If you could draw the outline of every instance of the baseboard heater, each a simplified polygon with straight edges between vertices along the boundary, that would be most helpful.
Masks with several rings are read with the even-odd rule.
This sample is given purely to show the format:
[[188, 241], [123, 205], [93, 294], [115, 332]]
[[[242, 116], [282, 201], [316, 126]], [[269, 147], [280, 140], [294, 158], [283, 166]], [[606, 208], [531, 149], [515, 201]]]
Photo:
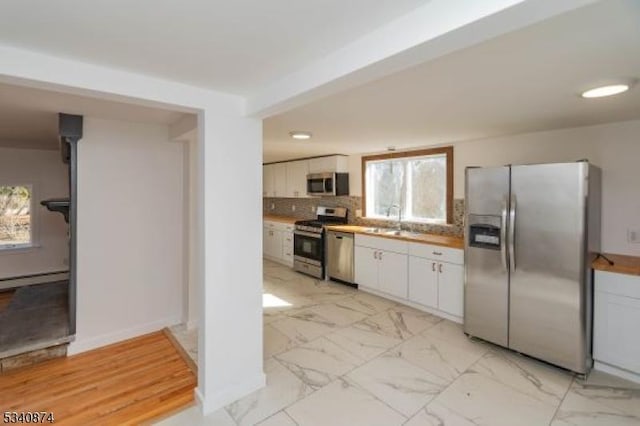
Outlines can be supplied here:
[[57, 271], [20, 276], [14, 277], [0, 278], [0, 290], [1, 290], [31, 285], [61, 281], [69, 279], [69, 271]]

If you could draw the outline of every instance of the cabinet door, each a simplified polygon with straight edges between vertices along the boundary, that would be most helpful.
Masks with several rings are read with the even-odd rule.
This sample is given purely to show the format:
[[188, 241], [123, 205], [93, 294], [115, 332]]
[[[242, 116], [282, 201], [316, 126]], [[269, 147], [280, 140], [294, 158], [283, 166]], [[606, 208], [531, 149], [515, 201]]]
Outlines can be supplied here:
[[286, 182], [287, 178], [286, 169], [286, 163], [278, 163], [273, 165], [274, 181], [274, 197], [286, 197]]
[[294, 247], [293, 238], [293, 232], [289, 231], [282, 232], [282, 258], [288, 265], [293, 266], [293, 251]]
[[358, 285], [378, 290], [378, 262], [377, 255], [378, 251], [370, 248], [356, 246], [354, 249], [355, 280]]
[[637, 330], [640, 323], [640, 299], [596, 291], [594, 298], [594, 359], [618, 367], [640, 374], [640, 341]]
[[286, 189], [287, 197], [293, 197], [297, 198], [302, 197], [307, 197], [306, 188], [306, 180], [309, 169], [307, 160], [301, 160], [299, 161], [294, 161], [286, 163]]
[[378, 274], [379, 280], [379, 290], [400, 298], [406, 299], [408, 291], [408, 255], [382, 251], [378, 251], [379, 265], [379, 270]]
[[463, 317], [464, 285], [464, 271], [463, 266], [459, 265], [446, 263], [443, 262], [438, 264], [438, 308], [443, 311], [453, 315]]
[[282, 236], [283, 232], [272, 228], [267, 229], [265, 238], [267, 243], [265, 245], [266, 249], [264, 253], [265, 255], [274, 259], [281, 259], [283, 254], [282, 247]]
[[434, 308], [438, 308], [438, 262], [433, 260], [413, 256], [409, 256], [409, 287], [408, 296], [409, 300], [427, 306]]
[[275, 189], [274, 184], [274, 165], [263, 165], [263, 197], [273, 197]]
[[336, 165], [335, 156], [329, 156], [327, 157], [313, 158], [309, 160], [309, 173], [315, 173], [336, 172]]
[[263, 256], [268, 256], [270, 236], [270, 230], [268, 226], [263, 226], [263, 239], [262, 243], [263, 251]]

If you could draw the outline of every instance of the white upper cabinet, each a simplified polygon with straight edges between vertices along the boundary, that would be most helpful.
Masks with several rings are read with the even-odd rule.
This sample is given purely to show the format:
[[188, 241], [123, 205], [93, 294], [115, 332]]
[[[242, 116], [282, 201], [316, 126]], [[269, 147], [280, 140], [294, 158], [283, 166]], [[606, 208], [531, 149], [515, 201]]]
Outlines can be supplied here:
[[306, 185], [306, 178], [309, 171], [309, 164], [308, 160], [301, 160], [297, 161], [293, 161], [285, 163], [286, 165], [286, 196], [296, 198], [307, 196]]
[[341, 155], [337, 155], [325, 157], [313, 158], [309, 160], [309, 173], [341, 172], [348, 172], [348, 157]]
[[277, 163], [273, 165], [274, 169], [274, 197], [286, 197], [287, 177], [287, 172], [286, 163]]
[[297, 160], [263, 165], [263, 197], [276, 197], [299, 198], [307, 197], [307, 174], [312, 173], [339, 172], [348, 172], [348, 156], [334, 155], [336, 156], [323, 157], [306, 160]]
[[263, 197], [271, 197], [275, 196], [275, 192], [274, 169], [275, 164], [268, 165], [263, 165]]

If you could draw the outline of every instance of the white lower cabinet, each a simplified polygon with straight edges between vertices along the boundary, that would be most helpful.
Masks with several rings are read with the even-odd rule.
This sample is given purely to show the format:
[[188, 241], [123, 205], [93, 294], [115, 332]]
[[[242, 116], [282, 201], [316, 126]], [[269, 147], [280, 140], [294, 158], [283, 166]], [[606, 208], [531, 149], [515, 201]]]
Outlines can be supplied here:
[[463, 317], [464, 283], [464, 269], [463, 265], [442, 262], [432, 259], [410, 256], [409, 261], [409, 290], [408, 299], [412, 302], [418, 303], [427, 307], [434, 308], [451, 315], [458, 317]]
[[392, 296], [405, 299], [407, 295], [407, 287], [408, 281], [407, 277], [408, 269], [407, 243], [388, 239], [365, 236], [355, 234], [354, 262], [356, 283], [364, 288], [382, 292]]
[[379, 251], [378, 256], [379, 261], [378, 272], [378, 283], [380, 291], [401, 298], [406, 299], [408, 290], [407, 276], [408, 272], [407, 268], [408, 256], [404, 254], [383, 251]]
[[282, 235], [283, 235], [282, 242], [282, 260], [289, 266], [293, 267], [294, 256], [293, 252], [294, 248], [293, 231], [285, 230]]
[[[593, 354], [594, 360], [615, 368], [624, 370], [621, 375], [636, 381], [640, 380], [640, 338], [638, 338], [638, 327], [640, 323], [640, 277], [609, 272], [595, 271], [594, 276], [594, 329]], [[636, 377], [630, 377], [624, 372], [629, 372]]]
[[438, 308], [438, 262], [427, 259], [414, 256], [409, 256], [409, 293], [408, 298], [412, 301], [433, 308]]
[[293, 225], [277, 222], [263, 221], [263, 257], [293, 267]]
[[263, 226], [263, 254], [267, 257], [271, 258], [278, 259], [282, 258], [282, 231], [272, 228], [273, 227]]
[[413, 306], [422, 307], [430, 312], [460, 321], [463, 317], [464, 279], [463, 254], [462, 250], [369, 236], [355, 235], [355, 279], [357, 284], [364, 289], [392, 296], [394, 300], [407, 302]]
[[354, 248], [354, 255], [355, 281], [361, 286], [376, 290], [379, 290], [378, 279], [378, 267], [377, 250], [368, 247], [356, 246]]
[[438, 309], [455, 316], [462, 317], [464, 312], [464, 269], [463, 265], [459, 265], [442, 262], [438, 264]]

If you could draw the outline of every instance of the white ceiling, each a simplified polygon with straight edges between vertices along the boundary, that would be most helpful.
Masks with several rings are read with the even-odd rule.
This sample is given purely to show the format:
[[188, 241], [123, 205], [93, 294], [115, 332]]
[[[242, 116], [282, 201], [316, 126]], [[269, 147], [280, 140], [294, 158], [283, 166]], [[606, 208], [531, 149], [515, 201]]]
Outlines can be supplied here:
[[108, 0], [83, 1], [71, 0], [42, 1], [38, 0], [7, 0], [2, 2], [0, 17], [0, 43], [7, 45], [115, 68], [123, 69], [232, 93], [247, 94], [284, 75], [355, 40], [378, 27], [429, 2], [429, 0], [272, 0], [266, 1], [244, 0], [229, 1], [219, 0]]
[[[359, 153], [380, 151], [391, 145], [400, 148], [422, 146], [502, 135], [587, 125], [640, 118], [640, 85], [623, 95], [595, 100], [581, 99], [578, 95], [582, 90], [611, 78], [640, 78], [640, 3], [636, 0], [608, 0], [567, 13], [546, 21], [347, 91], [267, 119], [264, 123], [264, 160], [271, 161], [331, 153]], [[292, 141], [287, 134], [292, 130], [312, 131], [315, 137], [309, 142]]]
[[180, 120], [185, 114], [155, 108], [151, 108], [111, 101], [99, 100], [73, 95], [25, 87], [0, 84], [0, 147], [6, 147], [32, 149], [58, 149], [58, 113], [62, 112], [117, 120], [163, 124], [172, 124]]

